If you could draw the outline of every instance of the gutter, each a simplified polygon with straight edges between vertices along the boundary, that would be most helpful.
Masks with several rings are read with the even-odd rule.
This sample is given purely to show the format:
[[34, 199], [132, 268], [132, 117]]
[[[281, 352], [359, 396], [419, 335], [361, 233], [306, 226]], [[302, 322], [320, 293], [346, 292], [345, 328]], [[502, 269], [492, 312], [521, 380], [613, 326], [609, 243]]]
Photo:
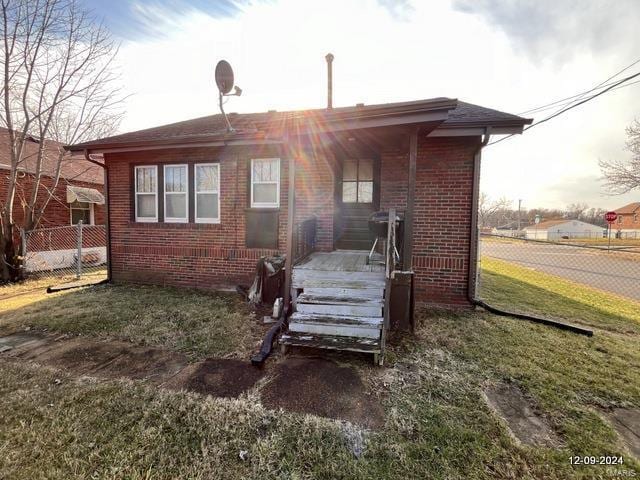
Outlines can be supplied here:
[[106, 250], [107, 272], [107, 278], [105, 283], [111, 282], [112, 276], [111, 253], [110, 207], [109, 202], [108, 168], [106, 164], [106, 160], [99, 162], [90, 158], [89, 150], [84, 148], [83, 152], [85, 160], [103, 168], [104, 174], [104, 192], [106, 211], [105, 223], [106, 231]]

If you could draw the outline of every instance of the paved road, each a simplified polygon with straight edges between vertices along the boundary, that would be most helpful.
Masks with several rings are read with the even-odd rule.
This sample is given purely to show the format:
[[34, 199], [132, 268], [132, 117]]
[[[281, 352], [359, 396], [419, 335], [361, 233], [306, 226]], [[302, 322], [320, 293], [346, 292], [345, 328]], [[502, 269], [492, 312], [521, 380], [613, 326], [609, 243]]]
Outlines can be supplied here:
[[539, 243], [481, 241], [481, 255], [510, 261], [532, 269], [556, 275], [597, 288], [635, 299], [640, 301], [640, 253], [634, 253], [608, 252], [604, 250], [591, 249]]

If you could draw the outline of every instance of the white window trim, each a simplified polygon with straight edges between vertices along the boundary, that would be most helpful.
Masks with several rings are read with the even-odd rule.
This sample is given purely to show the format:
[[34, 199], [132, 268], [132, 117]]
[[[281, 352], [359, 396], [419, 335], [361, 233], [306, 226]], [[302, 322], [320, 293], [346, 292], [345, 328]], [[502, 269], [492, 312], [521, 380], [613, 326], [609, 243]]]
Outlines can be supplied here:
[[[85, 203], [89, 203], [90, 221], [91, 222], [87, 225], [95, 225], [94, 208], [94, 204], [90, 202], [82, 202]], [[69, 205], [70, 221], [70, 225], [74, 225], [73, 222], [73, 208], [70, 203]], [[88, 224], [83, 224], [86, 225]]]
[[[163, 191], [164, 213], [164, 222], [169, 223], [188, 223], [189, 215], [189, 170], [187, 164], [167, 164], [163, 166]], [[166, 192], [166, 170], [171, 167], [184, 167], [186, 174], [186, 192]], [[185, 195], [186, 201], [185, 217], [171, 217], [167, 216], [167, 195], [175, 195], [173, 194], [181, 195]]]
[[[157, 165], [141, 165], [135, 167], [134, 173], [135, 199], [134, 197], [135, 218], [136, 222], [153, 223], [157, 223], [158, 219], [158, 169]], [[156, 182], [156, 189], [154, 193], [146, 192], [137, 192], [137, 171], [141, 169], [151, 168], [155, 170]], [[155, 217], [138, 217], [138, 204], [137, 199], [138, 195], [153, 195], [155, 199]]]
[[[220, 178], [221, 174], [220, 171], [221, 167], [219, 162], [213, 162], [211, 163], [194, 163], [194, 170], [193, 180], [194, 186], [194, 200], [195, 204], [194, 215], [195, 223], [210, 224], [221, 224], [220, 196], [221, 197], [220, 191], [221, 189]], [[218, 187], [217, 191], [211, 190], [207, 190], [199, 191], [197, 187], [197, 167], [206, 167], [209, 166], [217, 166], [217, 183]], [[216, 218], [198, 217], [198, 194], [217, 194], [217, 204], [218, 217]]]
[[[281, 170], [280, 171], [281, 159], [276, 157], [271, 158], [257, 158], [251, 160], [251, 182], [250, 186], [251, 204], [251, 208], [280, 208], [280, 186], [281, 180], [280, 176]], [[277, 181], [264, 181], [256, 182], [254, 179], [254, 161], [272, 161], [277, 160]], [[276, 202], [272, 203], [264, 202], [254, 202], [254, 184], [273, 184], [277, 184]]]

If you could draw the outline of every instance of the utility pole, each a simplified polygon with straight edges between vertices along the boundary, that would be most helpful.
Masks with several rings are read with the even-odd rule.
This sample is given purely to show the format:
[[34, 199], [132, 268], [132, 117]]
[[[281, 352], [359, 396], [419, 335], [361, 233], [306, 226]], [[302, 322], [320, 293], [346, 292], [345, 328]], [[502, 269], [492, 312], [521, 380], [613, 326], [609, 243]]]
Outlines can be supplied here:
[[518, 233], [521, 229], [521, 209], [522, 199], [519, 199], [518, 202], [518, 208], [517, 223], [517, 227]]

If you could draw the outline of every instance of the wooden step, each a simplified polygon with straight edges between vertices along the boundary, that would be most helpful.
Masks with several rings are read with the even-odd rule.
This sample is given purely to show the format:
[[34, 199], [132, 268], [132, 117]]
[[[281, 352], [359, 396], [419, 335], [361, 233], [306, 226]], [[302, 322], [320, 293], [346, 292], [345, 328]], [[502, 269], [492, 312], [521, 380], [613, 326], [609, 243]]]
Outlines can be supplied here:
[[320, 335], [295, 332], [289, 332], [280, 337], [279, 343], [283, 345], [299, 346], [339, 350], [373, 353], [380, 353], [380, 339], [350, 337], [342, 336]]
[[315, 295], [307, 293], [302, 293], [297, 299], [296, 307], [299, 312], [308, 314], [358, 316], [369, 317], [382, 317], [383, 299], [356, 295], [345, 296], [335, 295]]
[[384, 320], [383, 317], [342, 316], [336, 315], [320, 315], [306, 314], [299, 312], [294, 312], [289, 320], [289, 324], [296, 323], [303, 323], [324, 325], [331, 324], [337, 324], [347, 326], [351, 326], [355, 328], [374, 328], [381, 329]]
[[295, 288], [348, 288], [352, 289], [375, 288], [385, 288], [384, 272], [353, 272], [327, 271], [304, 269], [294, 269], [292, 277], [292, 286]]
[[312, 304], [325, 304], [341, 306], [356, 306], [379, 307], [383, 307], [383, 300], [382, 296], [375, 297], [371, 296], [360, 295], [358, 290], [350, 289], [351, 294], [330, 294], [322, 295], [311, 293], [307, 291], [298, 296], [297, 303]]
[[364, 317], [352, 316], [330, 315], [307, 314], [300, 312], [296, 312], [289, 318], [289, 331], [301, 333], [368, 338], [376, 339], [380, 337], [381, 330], [383, 321], [383, 317]]
[[372, 298], [383, 298], [384, 294], [384, 288], [375, 287], [369, 288], [358, 288], [336, 287], [309, 287], [304, 290], [305, 294], [321, 296], [327, 295], [352, 296], [356, 296]]

